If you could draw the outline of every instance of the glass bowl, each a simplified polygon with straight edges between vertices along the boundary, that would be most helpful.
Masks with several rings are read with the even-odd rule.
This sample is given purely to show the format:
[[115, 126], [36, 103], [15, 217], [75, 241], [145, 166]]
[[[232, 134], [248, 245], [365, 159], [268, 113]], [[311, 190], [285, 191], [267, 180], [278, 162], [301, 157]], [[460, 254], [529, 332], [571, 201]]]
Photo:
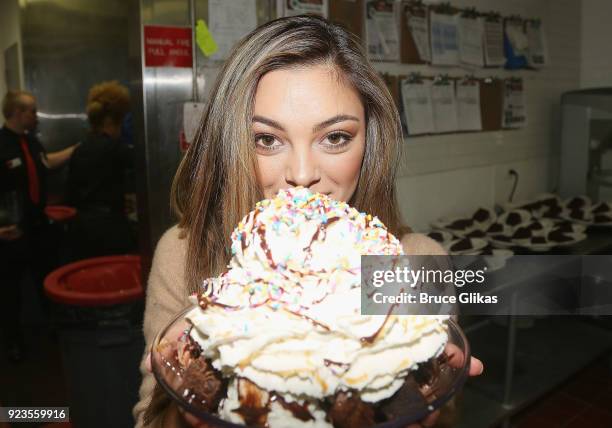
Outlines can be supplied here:
[[[466, 338], [460, 327], [454, 321], [448, 320], [448, 340], [443, 357], [438, 357], [438, 373], [426, 384], [420, 386], [413, 382], [414, 387], [403, 388], [394, 395], [380, 403], [374, 404], [378, 408], [385, 405], [388, 410], [391, 402], [393, 418], [373, 425], [374, 428], [403, 428], [422, 419], [445, 404], [461, 389], [468, 375], [470, 356], [470, 349]], [[245, 427], [222, 419], [218, 415], [210, 413], [196, 405], [198, 398], [193, 394], [187, 393], [182, 385], [184, 381], [184, 369], [180, 366], [177, 356], [177, 340], [180, 335], [189, 325], [184, 317], [194, 307], [189, 307], [184, 310], [167, 326], [158, 334], [153, 343], [151, 353], [152, 370], [157, 381], [168, 395], [185, 410], [212, 427]], [[417, 379], [417, 373], [412, 371], [412, 379]]]

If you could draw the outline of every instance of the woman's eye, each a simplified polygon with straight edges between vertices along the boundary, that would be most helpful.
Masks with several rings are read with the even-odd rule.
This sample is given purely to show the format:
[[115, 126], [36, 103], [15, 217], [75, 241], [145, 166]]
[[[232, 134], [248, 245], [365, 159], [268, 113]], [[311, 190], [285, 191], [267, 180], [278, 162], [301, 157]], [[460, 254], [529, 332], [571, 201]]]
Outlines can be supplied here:
[[346, 133], [340, 132], [336, 132], [328, 135], [325, 139], [325, 145], [329, 148], [333, 150], [337, 150], [347, 145], [351, 140], [352, 136]]
[[275, 150], [281, 146], [281, 144], [274, 136], [265, 134], [255, 135], [255, 143], [258, 148], [265, 150]]

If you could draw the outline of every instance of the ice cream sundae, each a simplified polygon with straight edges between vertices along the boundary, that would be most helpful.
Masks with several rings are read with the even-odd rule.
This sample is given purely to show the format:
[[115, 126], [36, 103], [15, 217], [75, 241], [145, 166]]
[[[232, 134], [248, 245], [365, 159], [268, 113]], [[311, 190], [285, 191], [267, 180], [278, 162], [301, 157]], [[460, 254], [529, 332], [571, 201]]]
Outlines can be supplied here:
[[402, 255], [402, 246], [377, 218], [359, 212], [347, 204], [301, 188], [280, 191], [275, 198], [262, 201], [239, 224], [232, 234], [231, 261], [225, 274], [205, 281], [201, 292], [191, 297], [196, 306], [185, 314], [190, 326], [179, 340], [177, 351], [183, 382], [179, 390], [191, 403], [225, 420], [250, 426], [283, 427], [366, 427], [395, 418], [400, 407], [394, 400], [411, 389], [425, 388], [434, 381], [445, 358], [443, 351], [448, 339], [447, 316], [360, 315], [360, 258], [361, 254]]

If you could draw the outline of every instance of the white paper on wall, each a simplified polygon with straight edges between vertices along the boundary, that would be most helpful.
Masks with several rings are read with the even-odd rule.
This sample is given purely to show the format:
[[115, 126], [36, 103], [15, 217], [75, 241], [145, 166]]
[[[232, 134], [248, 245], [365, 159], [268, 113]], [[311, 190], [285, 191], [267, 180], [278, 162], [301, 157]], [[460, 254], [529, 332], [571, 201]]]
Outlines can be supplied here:
[[424, 81], [421, 83], [411, 83], [408, 79], [403, 79], [400, 84], [401, 90], [401, 95], [406, 123], [409, 135], [425, 134], [434, 132], [434, 123], [430, 81]]
[[429, 41], [429, 25], [427, 17], [425, 17], [410, 15], [407, 24], [414, 41], [421, 60], [427, 62], [431, 62], [431, 53]]
[[484, 18], [477, 18], [459, 17], [458, 23], [459, 33], [459, 50], [460, 62], [466, 64], [482, 67], [484, 64]]
[[537, 68], [546, 65], [547, 61], [547, 48], [544, 29], [542, 23], [538, 21], [527, 21], [525, 29], [529, 47], [528, 61], [529, 65]]
[[277, 0], [277, 16], [284, 17], [308, 14], [313, 14], [328, 18], [328, 0]]
[[257, 24], [256, 4], [256, 0], [208, 0], [209, 28], [218, 46], [218, 51], [210, 57], [216, 60], [225, 60], [229, 55], [229, 53], [238, 40], [256, 28]]
[[434, 129], [436, 133], [453, 132], [459, 130], [457, 115], [457, 105], [455, 93], [455, 86], [453, 81], [446, 83], [437, 83], [432, 85], [431, 89], [434, 120]]
[[521, 128], [527, 125], [526, 108], [524, 98], [524, 89], [522, 79], [506, 79], [504, 83], [504, 100], [503, 105], [502, 128]]
[[433, 65], [455, 65], [459, 64], [459, 45], [458, 22], [458, 15], [449, 15], [430, 12], [430, 35], [432, 62]]
[[478, 131], [482, 130], [482, 123], [480, 103], [480, 94], [478, 82], [461, 82], [456, 85], [457, 113], [459, 130], [464, 131]]
[[506, 20], [505, 27], [505, 32], [511, 45], [513, 50], [514, 56], [527, 56], [529, 48], [529, 42], [523, 26], [523, 21]]
[[399, 37], [395, 2], [386, 0], [388, 1], [365, 1], [366, 15], [366, 33], [367, 51], [370, 58], [374, 60], [385, 61], [399, 61]]
[[484, 41], [485, 61], [485, 65], [491, 67], [496, 67], [503, 66], [506, 60], [504, 55], [503, 38], [503, 25], [501, 21], [497, 22], [493, 21], [484, 21]]

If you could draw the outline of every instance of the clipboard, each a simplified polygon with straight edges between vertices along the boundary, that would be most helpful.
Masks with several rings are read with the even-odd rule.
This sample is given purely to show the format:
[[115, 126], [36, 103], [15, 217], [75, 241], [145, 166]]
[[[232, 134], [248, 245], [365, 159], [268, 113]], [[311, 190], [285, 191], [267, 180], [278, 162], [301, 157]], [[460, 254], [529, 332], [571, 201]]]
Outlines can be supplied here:
[[365, 23], [363, 0], [333, 0], [329, 2], [329, 21], [339, 24], [357, 36], [363, 44], [365, 31], [364, 27]]
[[403, 1], [400, 6], [400, 62], [406, 64], [426, 64], [428, 62], [421, 58], [414, 38], [408, 24], [411, 16], [417, 16], [429, 20], [429, 14], [427, 6], [411, 1]]
[[496, 78], [479, 79], [480, 87], [480, 102], [482, 125], [482, 131], [494, 131], [502, 129], [503, 106], [504, 98], [504, 84], [503, 80]]

